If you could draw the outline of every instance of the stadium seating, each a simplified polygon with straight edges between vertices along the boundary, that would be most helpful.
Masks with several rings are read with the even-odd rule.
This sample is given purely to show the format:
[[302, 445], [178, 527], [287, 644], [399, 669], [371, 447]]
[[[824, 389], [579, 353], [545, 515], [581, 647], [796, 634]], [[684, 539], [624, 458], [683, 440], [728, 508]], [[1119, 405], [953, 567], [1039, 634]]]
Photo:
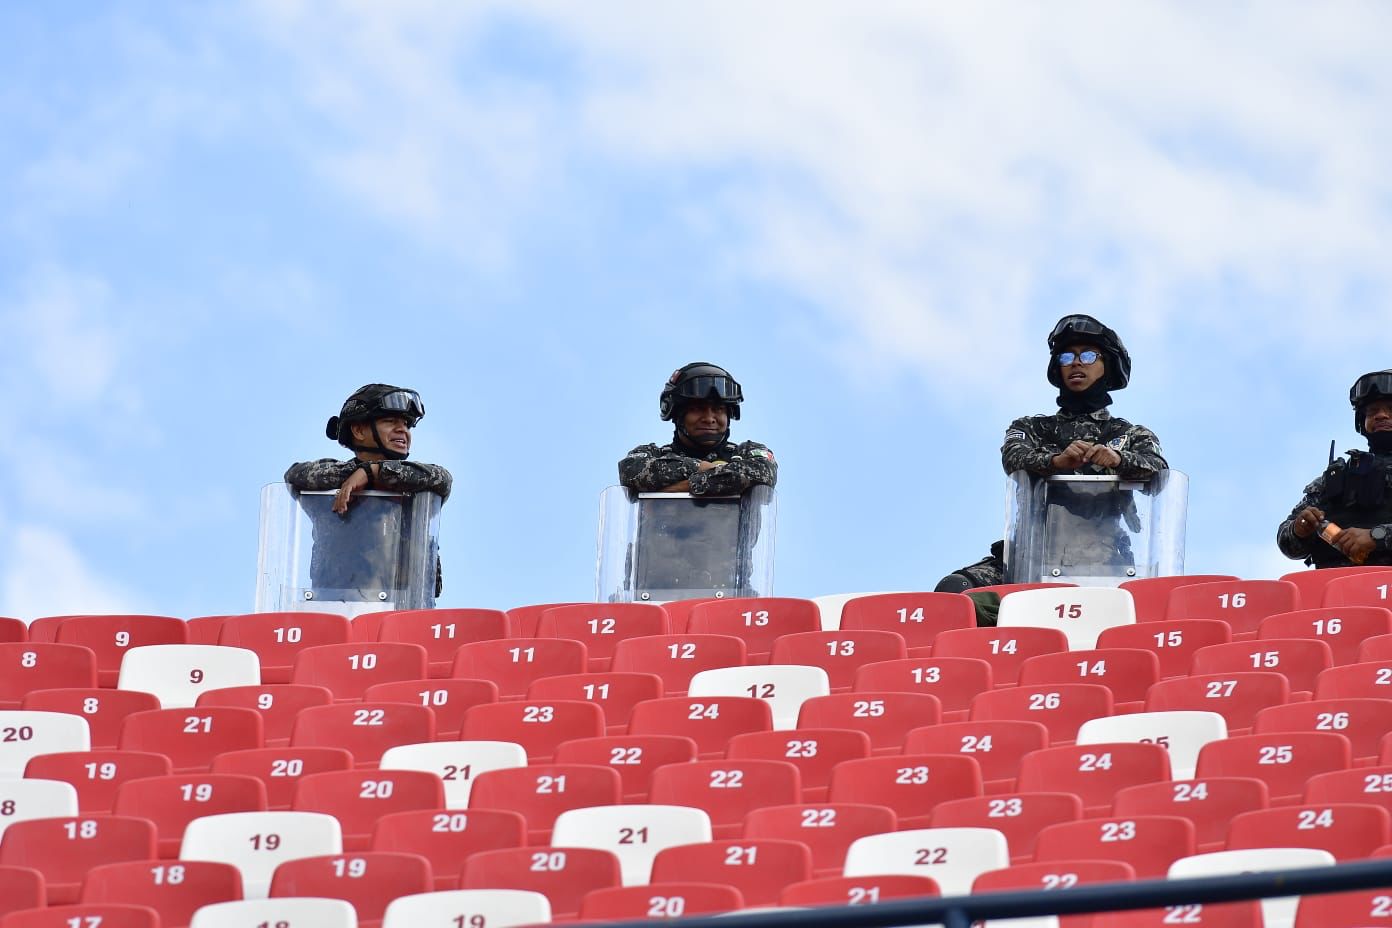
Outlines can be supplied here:
[[60, 752], [85, 751], [90, 748], [90, 736], [87, 722], [80, 717], [56, 712], [0, 710], [0, 778], [22, 776], [29, 760], [38, 755]]
[[85, 647], [93, 652], [97, 668], [97, 685], [108, 688], [116, 686], [124, 654], [132, 647], [169, 644], [178, 645], [187, 643], [187, 629], [183, 620], [174, 617], [150, 615], [85, 615], [71, 617], [58, 626], [53, 640], [57, 643]]
[[112, 750], [43, 753], [31, 758], [24, 768], [23, 775], [28, 778], [64, 781], [73, 786], [77, 793], [78, 814], [104, 814], [112, 811], [118, 789], [126, 780], [167, 775], [173, 771], [168, 757], [161, 754]]
[[1301, 602], [1309, 608], [1324, 604], [1325, 591], [1330, 584], [1340, 579], [1362, 573], [1388, 571], [1388, 567], [1382, 566], [1365, 565], [1336, 568], [1308, 569], [1301, 569], [1281, 575], [1276, 579], [1294, 583], [1300, 592]]
[[14, 912], [3, 918], [3, 928], [74, 928], [92, 926], [103, 928], [161, 928], [159, 913], [150, 907], [118, 904], [81, 903]]
[[15, 822], [8, 827], [0, 841], [0, 866], [26, 867], [41, 872], [45, 884], [48, 905], [60, 905], [78, 900], [81, 883], [88, 871], [99, 865], [131, 860], [152, 861], [156, 858], [156, 835], [154, 825], [146, 819], [111, 816], [91, 817], [69, 816], [37, 819]]
[[834, 769], [828, 799], [833, 803], [884, 805], [894, 811], [901, 830], [926, 827], [933, 807], [939, 802], [983, 795], [980, 767], [972, 757], [964, 755], [927, 754], [886, 756], [843, 762]]
[[1177, 780], [1193, 777], [1201, 748], [1206, 744], [1227, 737], [1226, 724], [1220, 714], [1187, 710], [1119, 715], [1089, 720], [1080, 727], [1076, 741], [1079, 746], [1120, 742], [1136, 742], [1157, 744], [1165, 748], [1169, 755], [1172, 776]]
[[746, 649], [743, 639], [729, 635], [702, 635], [683, 633], [670, 635], [658, 635], [622, 640], [615, 648], [612, 669], [617, 672], [656, 673], [661, 679], [665, 696], [686, 695], [690, 680], [701, 671], [745, 665]]
[[340, 824], [343, 851], [360, 851], [370, 848], [376, 823], [386, 815], [416, 811], [441, 811], [445, 810], [444, 789], [439, 778], [431, 773], [412, 770], [355, 770], [325, 772], [306, 775], [298, 779], [291, 807], [293, 811], [321, 813], [333, 816]]
[[1068, 744], [1073, 742], [1082, 723], [1090, 719], [1111, 715], [1113, 708], [1112, 691], [1098, 684], [1067, 683], [1061, 684], [1050, 683], [1033, 686], [1014, 686], [980, 694], [972, 701], [970, 721], [988, 721], [1009, 720], [1038, 722], [1046, 726], [1052, 744]]
[[[245, 928], [249, 926], [296, 926], [307, 925], [316, 928], [358, 928], [358, 920], [353, 906], [345, 900], [322, 898], [289, 898], [267, 899], [258, 898], [210, 905], [198, 909], [189, 928]], [[100, 928], [112, 928], [107, 923]]]
[[1380, 766], [1333, 770], [1311, 776], [1304, 785], [1301, 802], [1308, 804], [1347, 802], [1380, 805], [1392, 814], [1392, 764]]
[[336, 747], [287, 747], [224, 751], [214, 758], [211, 770], [213, 774], [241, 774], [259, 778], [266, 789], [268, 811], [285, 811], [290, 809], [299, 779], [310, 774], [352, 769], [353, 757], [347, 750]]
[[693, 739], [685, 736], [632, 734], [567, 740], [558, 745], [554, 758], [555, 763], [584, 763], [610, 766], [620, 774], [625, 803], [647, 802], [653, 773], [662, 765], [695, 761], [699, 747]]
[[1119, 584], [1119, 588], [1128, 591], [1132, 596], [1138, 624], [1164, 620], [1167, 614], [1168, 600], [1174, 588], [1208, 582], [1237, 581], [1238, 576], [1215, 574], [1188, 575], [1152, 577], [1127, 580]]
[[896, 632], [877, 630], [838, 630], [807, 632], [783, 635], [774, 642], [769, 662], [773, 665], [801, 665], [817, 667], [825, 671], [832, 691], [839, 692], [850, 689], [858, 670], [865, 664], [908, 657], [903, 637]]
[[[1214, 876], [1291, 869], [1301, 869], [1334, 865], [1335, 859], [1329, 852], [1304, 847], [1268, 848], [1246, 850], [1218, 851], [1177, 859], [1169, 870], [1168, 876], [1175, 878]], [[1265, 925], [1275, 927], [1292, 925], [1298, 897], [1277, 897], [1263, 900], [1261, 904]], [[1321, 923], [1324, 928], [1331, 928], [1327, 923]]]
[[424, 679], [428, 674], [427, 652], [421, 645], [403, 642], [349, 642], [311, 646], [300, 651], [294, 657], [291, 682], [326, 687], [339, 702], [355, 702], [363, 699], [367, 689], [376, 684], [394, 681]]
[[430, 678], [438, 679], [450, 677], [455, 653], [460, 646], [468, 642], [508, 638], [511, 634], [507, 615], [500, 610], [467, 608], [451, 609], [430, 609], [394, 611], [381, 614], [374, 639], [381, 642], [399, 642], [416, 644], [425, 647]]
[[189, 924], [195, 912], [203, 906], [242, 899], [241, 875], [236, 868], [226, 863], [190, 860], [161, 862], [131, 861], [99, 865], [87, 874], [81, 888], [81, 902], [85, 904], [121, 904], [145, 906], [158, 912], [160, 928], [180, 928]]
[[390, 702], [353, 702], [314, 707], [300, 711], [296, 719], [290, 742], [291, 747], [343, 747], [353, 755], [357, 767], [376, 767], [385, 751], [398, 745], [428, 742], [434, 738], [433, 712], [424, 706]]
[[1067, 637], [1061, 630], [1054, 628], [1017, 627], [1008, 629], [979, 627], [944, 631], [936, 637], [932, 656], [974, 658], [985, 660], [991, 667], [994, 684], [998, 687], [1015, 685], [1018, 681], [1020, 667], [1027, 658], [1037, 655], [1067, 651], [1069, 647]]
[[970, 893], [973, 881], [983, 873], [1009, 866], [1009, 851], [1005, 837], [997, 830], [977, 827], [959, 828], [955, 827], [907, 830], [868, 836], [856, 840], [848, 850], [844, 870], [844, 876], [912, 875], [930, 877], [938, 884], [943, 895]]
[[1349, 769], [1351, 762], [1351, 747], [1348, 739], [1335, 732], [1299, 732], [1283, 731], [1226, 738], [1205, 745], [1199, 753], [1195, 776], [1201, 779], [1223, 777], [1246, 777], [1260, 780], [1267, 785], [1270, 805], [1286, 805], [1298, 803], [1305, 790], [1307, 781], [1321, 774]]
[[1263, 619], [1258, 630], [1258, 639], [1312, 638], [1323, 641], [1330, 647], [1333, 664], [1342, 665], [1360, 660], [1360, 645], [1367, 639], [1392, 633], [1392, 610], [1383, 607], [1357, 606], [1310, 608], [1270, 615]]
[[623, 886], [639, 886], [649, 884], [654, 857], [665, 848], [707, 842], [712, 838], [711, 819], [705, 811], [685, 805], [664, 805], [656, 802], [652, 804], [624, 805], [600, 805], [563, 811], [555, 822], [551, 843], [562, 846], [598, 849], [612, 853], [620, 863]]
[[587, 894], [582, 903], [580, 920], [606, 921], [628, 919], [667, 918], [734, 911], [744, 906], [744, 900], [738, 890], [731, 886], [709, 883], [678, 882], [653, 885], [629, 886], [597, 890]]
[[400, 702], [425, 706], [431, 710], [435, 719], [435, 737], [442, 740], [458, 738], [464, 718], [471, 706], [498, 701], [498, 689], [492, 682], [485, 680], [448, 679], [404, 680], [375, 684], [367, 689], [364, 695], [364, 702]]
[[298, 654], [311, 647], [344, 644], [350, 641], [349, 619], [341, 615], [312, 612], [269, 612], [256, 614], [225, 616], [219, 628], [218, 644], [249, 649], [257, 654], [261, 670], [261, 683], [289, 683]]
[[1130, 865], [1140, 879], [1163, 877], [1176, 859], [1195, 853], [1195, 827], [1188, 819], [1177, 816], [1141, 816], [1093, 818], [1050, 825], [1038, 834], [1035, 857], [1037, 861], [1062, 861], [1078, 859], [1120, 860]]
[[476, 889], [432, 892], [399, 897], [387, 905], [381, 928], [419, 928], [437, 925], [453, 925], [453, 919], [466, 912], [468, 920], [461, 925], [494, 926], [513, 926], [545, 924], [551, 922], [551, 906], [546, 896], [540, 893], [508, 889]]
[[798, 729], [845, 729], [863, 731], [870, 739], [872, 750], [875, 754], [901, 753], [907, 733], [915, 727], [936, 724], [942, 719], [941, 705], [935, 696], [925, 693], [903, 692], [858, 692], [819, 696], [803, 703], [798, 718]]
[[813, 874], [810, 850], [800, 842], [771, 839], [750, 840], [732, 839], [680, 845], [664, 848], [654, 856], [651, 873], [651, 883], [663, 883], [687, 880], [728, 885], [737, 889], [748, 906], [775, 905], [786, 886], [809, 880]]
[[1021, 687], [1046, 684], [1069, 683], [1097, 684], [1106, 687], [1112, 694], [1114, 713], [1134, 711], [1143, 705], [1148, 687], [1160, 679], [1159, 660], [1152, 651], [1141, 649], [1107, 648], [1075, 649], [1066, 652], [1031, 657], [1021, 665], [1019, 683]]
[[1234, 638], [1255, 637], [1262, 620], [1267, 616], [1299, 609], [1302, 605], [1298, 588], [1292, 582], [1279, 580], [1243, 580], [1200, 583], [1177, 587], [1170, 593], [1166, 618], [1199, 618], [1220, 619], [1232, 626]]
[[545, 895], [550, 904], [553, 919], [571, 918], [578, 914], [582, 900], [593, 890], [622, 886], [620, 861], [613, 853], [600, 849], [553, 846], [549, 848], [517, 848], [486, 851], [473, 854], [464, 861], [460, 882], [461, 889], [512, 889], [533, 891]]
[[570, 739], [602, 736], [607, 733], [603, 712], [597, 703], [580, 700], [558, 700], [515, 701], [476, 705], [467, 712], [461, 734], [463, 740], [505, 741], [522, 745], [531, 763], [552, 761], [558, 744]]
[[28, 640], [28, 626], [23, 620], [11, 617], [0, 617], [0, 643], [15, 642], [23, 642]]
[[1095, 916], [1092, 921], [1093, 928], [1164, 928], [1177, 923], [1216, 928], [1265, 928], [1260, 902], [1254, 900], [1225, 903], [1192, 903], [1176, 904], [1158, 908], [1105, 913]]
[[76, 645], [35, 642], [0, 642], [0, 709], [18, 709], [27, 695], [35, 691], [59, 688], [95, 688], [97, 684], [97, 668], [95, 656], [90, 649]]
[[627, 638], [670, 634], [671, 625], [663, 606], [641, 603], [589, 603], [557, 606], [544, 610], [540, 616], [535, 637], [542, 639], [556, 638], [578, 641], [585, 645], [589, 672], [603, 672], [611, 669], [616, 644]]
[[1133, 867], [1122, 861], [1110, 859], [1085, 860], [1077, 859], [1068, 861], [1047, 861], [1014, 865], [983, 873], [974, 880], [972, 892], [999, 891], [1017, 889], [1061, 889], [1101, 882], [1116, 882], [1134, 880], [1136, 875]]
[[1233, 633], [1228, 623], [1215, 619], [1163, 619], [1154, 621], [1106, 628], [1098, 636], [1098, 648], [1141, 648], [1152, 651], [1159, 661], [1160, 673], [1163, 679], [1189, 674], [1193, 654], [1205, 646], [1229, 643]]
[[990, 720], [986, 721], [968, 721], [915, 728], [908, 733], [904, 748], [905, 754], [962, 754], [975, 759], [981, 769], [986, 793], [1011, 792], [1015, 790], [1021, 759], [1030, 752], [1049, 746], [1048, 729], [1040, 722], [1013, 720]]
[[4, 866], [0, 864], [0, 923], [9, 913], [45, 906], [46, 894], [42, 875], [39, 871], [24, 867]]
[[1066, 635], [1070, 651], [1097, 647], [1097, 637], [1105, 628], [1136, 623], [1134, 604], [1130, 594], [1124, 590], [1107, 587], [1057, 587], [1018, 591], [1001, 599], [997, 628], [1004, 630], [1019, 626], [1057, 628]]
[[148, 693], [98, 688], [73, 687], [69, 688], [34, 690], [24, 696], [19, 708], [32, 711], [61, 712], [82, 717], [88, 723], [91, 746], [96, 749], [113, 749], [117, 747], [124, 718], [132, 713], [161, 708], [158, 698]]
[[814, 874], [821, 876], [840, 876], [849, 845], [860, 837], [893, 831], [897, 828], [897, 817], [888, 806], [851, 803], [804, 803], [768, 806], [750, 811], [745, 819], [742, 837], [746, 839], [776, 839], [798, 841], [807, 846], [811, 853]]
[[1197, 675], [1160, 681], [1149, 688], [1144, 709], [1149, 712], [1184, 710], [1215, 712], [1223, 716], [1230, 734], [1244, 734], [1250, 732], [1258, 713], [1267, 708], [1284, 704], [1289, 696], [1289, 683], [1283, 675], [1269, 671], [1247, 671], [1219, 674]]
[[818, 606], [810, 600], [780, 597], [710, 600], [696, 605], [691, 610], [688, 625], [688, 633], [730, 635], [743, 639], [747, 650], [747, 664], [767, 663], [775, 640], [782, 635], [822, 630]]
[[953, 721], [965, 720], [969, 712], [971, 701], [977, 694], [991, 690], [994, 686], [990, 663], [974, 658], [922, 656], [878, 662], [862, 665], [856, 672], [852, 686], [854, 692], [884, 691], [922, 693], [934, 696], [940, 702], [943, 719]]
[[773, 728], [780, 730], [796, 728], [800, 707], [807, 700], [828, 694], [830, 690], [828, 674], [821, 667], [783, 664], [765, 664], [705, 670], [692, 677], [687, 690], [688, 697], [747, 696], [767, 702], [772, 714]]
[[115, 815], [147, 819], [157, 828], [159, 857], [172, 858], [178, 855], [186, 827], [194, 818], [218, 813], [266, 810], [266, 791], [263, 783], [254, 777], [230, 774], [173, 774], [126, 781], [117, 791], [113, 811]]
[[1330, 607], [1341, 607], [1362, 605], [1384, 607], [1392, 606], [1392, 600], [1389, 596], [1389, 586], [1392, 582], [1392, 572], [1385, 567], [1380, 570], [1368, 569], [1348, 573], [1332, 579], [1326, 584], [1318, 605]]
[[207, 690], [261, 683], [259, 661], [254, 651], [226, 646], [173, 644], [133, 647], [126, 651], [122, 661], [117, 685], [120, 689], [147, 692], [157, 696], [163, 709], [194, 707], [199, 695]]
[[747, 696], [691, 697], [683, 696], [644, 701], [635, 706], [630, 721], [629, 730], [631, 735], [678, 735], [690, 738], [696, 742], [699, 757], [713, 758], [723, 756], [730, 739], [747, 732], [773, 730], [772, 712], [767, 701]]
[[433, 879], [428, 861], [416, 855], [385, 852], [360, 852], [293, 859], [282, 863], [275, 869], [269, 892], [270, 897], [343, 899], [353, 905], [360, 928], [379, 925], [389, 903], [399, 896], [431, 892]]
[[1389, 812], [1381, 806], [1363, 803], [1329, 803], [1325, 804], [1301, 804], [1242, 813], [1234, 818], [1229, 827], [1228, 848], [1232, 850], [1259, 848], [1304, 847], [1327, 851], [1339, 862], [1369, 857], [1375, 850], [1388, 842]]
[[[578, 674], [588, 672], [586, 649], [582, 643], [563, 639], [514, 638], [468, 642], [457, 649], [450, 677], [491, 681], [497, 686], [500, 698], [506, 700], [524, 698], [532, 682], [541, 677]], [[644, 668], [616, 668], [640, 670]]]
[[1392, 699], [1392, 660], [1349, 664], [1331, 668], [1320, 673], [1315, 684], [1314, 698], [1319, 700], [1347, 698], [1365, 698]]
[[1292, 699], [1304, 699], [1314, 691], [1316, 678], [1333, 664], [1332, 653], [1328, 644], [1321, 640], [1309, 638], [1259, 638], [1200, 648], [1192, 657], [1191, 674], [1208, 675], [1237, 671], [1259, 670], [1279, 672], [1287, 678]]
[[801, 802], [801, 787], [798, 769], [787, 761], [754, 759], [738, 760], [728, 758], [670, 765], [656, 770], [651, 783], [650, 801], [655, 804], [680, 805], [699, 809], [708, 814], [712, 836], [717, 839], [738, 837], [743, 832], [746, 815], [762, 807], [795, 804]]
[[73, 785], [62, 780], [26, 778], [22, 779], [0, 779], [0, 839], [8, 827], [17, 822], [43, 818], [79, 816], [80, 811], [77, 791]]
[[447, 810], [419, 809], [382, 815], [375, 823], [370, 846], [372, 850], [416, 854], [431, 862], [435, 891], [458, 889], [460, 863], [474, 852], [526, 846], [526, 822], [519, 813], [502, 810]]
[[794, 884], [786, 887], [780, 897], [780, 905], [790, 907], [829, 905], [865, 905], [902, 898], [920, 898], [940, 896], [940, 890], [935, 880], [928, 876], [895, 875], [852, 877], [830, 876]]
[[631, 672], [595, 672], [589, 673], [539, 678], [530, 685], [526, 699], [533, 703], [554, 700], [578, 700], [594, 702], [602, 711], [607, 732], [613, 734], [626, 733], [633, 706], [642, 700], [660, 698], [664, 695], [662, 680], [656, 674]]
[[223, 707], [237, 707], [257, 711], [262, 717], [263, 742], [265, 746], [283, 746], [288, 744], [296, 717], [302, 710], [315, 706], [330, 705], [333, 701], [332, 693], [323, 687], [300, 684], [273, 683], [250, 686], [233, 687], [204, 691], [198, 697], [194, 708]]
[[498, 810], [518, 812], [526, 820], [529, 845], [545, 845], [550, 843], [553, 826], [558, 816], [571, 810], [585, 807], [618, 805], [622, 798], [622, 784], [618, 773], [610, 767], [581, 764], [534, 763], [524, 767], [502, 768], [484, 772], [475, 776], [469, 799], [469, 810]]
[[844, 631], [879, 630], [900, 634], [910, 654], [924, 656], [930, 653], [938, 634], [951, 629], [972, 628], [976, 626], [975, 606], [969, 598], [955, 593], [916, 592], [862, 595], [851, 598], [842, 606], [840, 622], [834, 627]]
[[551, 608], [568, 605], [591, 605], [588, 603], [546, 603], [518, 606], [505, 610], [508, 620], [510, 637], [535, 638], [542, 613]]
[[1175, 780], [1134, 785], [1118, 791], [1113, 802], [1112, 814], [1117, 817], [1129, 817], [1158, 815], [1186, 817], [1195, 827], [1196, 848], [1202, 852], [1221, 850], [1226, 844], [1228, 824], [1234, 816], [1244, 812], [1267, 808], [1269, 804], [1269, 790], [1262, 780], [1244, 777], [1207, 777]]
[[488, 771], [527, 766], [526, 750], [516, 742], [479, 740], [452, 742], [423, 742], [399, 745], [390, 748], [382, 755], [379, 770], [413, 770], [429, 773], [437, 777], [443, 786], [445, 807], [451, 809], [468, 808], [474, 779]]
[[1088, 815], [1105, 814], [1111, 807], [1114, 795], [1125, 787], [1171, 780], [1168, 751], [1161, 745], [1150, 743], [1105, 743], [1056, 746], [1035, 751], [1022, 757], [1018, 785], [1018, 792], [1070, 792], [1080, 798]]
[[174, 772], [208, 771], [218, 753], [264, 747], [260, 713], [250, 709], [216, 706], [201, 708], [175, 708], [150, 710], [129, 715], [124, 720], [118, 745], [121, 750], [164, 754], [170, 759]]
[[756, 759], [786, 761], [798, 768], [803, 802], [823, 802], [828, 792], [832, 769], [843, 761], [870, 757], [871, 743], [868, 735], [861, 730], [801, 728], [795, 731], [760, 731], [737, 735], [729, 741], [725, 756], [733, 760]]
[[944, 801], [934, 807], [929, 819], [932, 828], [955, 827], [974, 827], [994, 829], [1005, 835], [1013, 863], [1032, 861], [1037, 836], [1042, 829], [1054, 823], [1076, 821], [1083, 817], [1083, 804], [1077, 793], [1037, 790], [1030, 792], [1009, 793]]
[[223, 862], [237, 867], [242, 877], [244, 899], [260, 899], [267, 895], [275, 869], [287, 860], [342, 853], [342, 830], [336, 818], [322, 813], [287, 811], [229, 813], [200, 817], [190, 822], [185, 831], [179, 859]]
[[1276, 705], [1261, 710], [1255, 718], [1253, 730], [1257, 733], [1278, 732], [1334, 732], [1349, 739], [1355, 764], [1371, 765], [1378, 756], [1382, 737], [1392, 729], [1392, 701], [1364, 698], [1340, 698]]

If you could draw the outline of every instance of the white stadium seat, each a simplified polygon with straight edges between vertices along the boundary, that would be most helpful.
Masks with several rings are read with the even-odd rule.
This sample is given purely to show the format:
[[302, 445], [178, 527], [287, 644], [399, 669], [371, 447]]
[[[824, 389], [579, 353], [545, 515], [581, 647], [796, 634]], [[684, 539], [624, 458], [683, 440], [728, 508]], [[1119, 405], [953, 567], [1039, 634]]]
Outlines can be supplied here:
[[[1336, 863], [1334, 856], [1327, 851], [1307, 848], [1264, 848], [1213, 852], [1180, 858], [1171, 865], [1168, 872], [1168, 878], [1190, 878], [1330, 866]], [[1274, 897], [1261, 900], [1265, 928], [1293, 928], [1299, 897]]]
[[856, 839], [848, 849], [843, 870], [845, 876], [905, 874], [927, 876], [937, 881], [943, 895], [970, 893], [973, 880], [981, 873], [1009, 866], [1010, 858], [1006, 837], [994, 829], [967, 827], [917, 829], [869, 836]]
[[381, 928], [455, 928], [459, 926], [482, 925], [488, 928], [505, 928], [551, 922], [551, 907], [548, 899], [543, 893], [509, 889], [477, 889], [473, 890], [450, 890], [404, 896], [392, 901], [386, 909]]
[[260, 899], [267, 895], [275, 868], [285, 860], [342, 853], [342, 829], [337, 819], [324, 813], [268, 811], [217, 814], [194, 819], [186, 827], [179, 859], [225, 862], [238, 867], [242, 874], [245, 898]]
[[1169, 751], [1173, 780], [1186, 780], [1194, 777], [1199, 751], [1204, 745], [1227, 737], [1227, 727], [1223, 716], [1215, 712], [1176, 710], [1135, 713], [1088, 720], [1079, 727], [1076, 744], [1091, 744], [1129, 742], [1145, 742], [1161, 744]]
[[187, 708], [195, 706], [198, 696], [205, 691], [229, 687], [257, 685], [261, 684], [260, 663], [257, 654], [249, 649], [210, 645], [171, 644], [134, 647], [126, 651], [122, 659], [117, 688], [123, 690], [134, 690], [155, 694], [163, 708]]
[[830, 694], [830, 682], [826, 671], [819, 667], [793, 664], [767, 664], [724, 668], [701, 671], [691, 678], [687, 694], [692, 697], [709, 696], [754, 696], [767, 701], [773, 716], [773, 727], [777, 730], [795, 729], [801, 705], [807, 699]]
[[1134, 600], [1128, 591], [1109, 587], [1052, 587], [1041, 589], [1019, 590], [1001, 599], [997, 627], [1025, 626], [1055, 628], [1065, 632], [1071, 650], [1095, 649], [1098, 635], [1106, 628], [1136, 623]]
[[72, 784], [64, 781], [43, 779], [0, 779], [0, 838], [8, 826], [17, 822], [41, 818], [74, 817], [79, 815], [77, 790]]
[[619, 858], [624, 886], [648, 884], [654, 856], [665, 847], [709, 842], [713, 836], [709, 815], [703, 810], [685, 806], [665, 805], [627, 804], [582, 808], [563, 812], [556, 820], [551, 841], [555, 847], [581, 847], [608, 850]]
[[36, 755], [90, 750], [90, 730], [87, 721], [79, 716], [61, 712], [21, 710], [0, 710], [0, 778], [21, 778], [29, 760]]
[[385, 769], [424, 771], [437, 774], [444, 784], [446, 809], [468, 809], [473, 782], [481, 774], [488, 771], [527, 766], [528, 760], [525, 749], [515, 742], [470, 740], [431, 742], [402, 745], [389, 748], [382, 755], [379, 767]]
[[226, 902], [206, 905], [195, 912], [188, 928], [256, 928], [263, 925], [287, 928], [357, 928], [358, 922], [354, 907], [344, 900], [323, 898], [277, 898]]

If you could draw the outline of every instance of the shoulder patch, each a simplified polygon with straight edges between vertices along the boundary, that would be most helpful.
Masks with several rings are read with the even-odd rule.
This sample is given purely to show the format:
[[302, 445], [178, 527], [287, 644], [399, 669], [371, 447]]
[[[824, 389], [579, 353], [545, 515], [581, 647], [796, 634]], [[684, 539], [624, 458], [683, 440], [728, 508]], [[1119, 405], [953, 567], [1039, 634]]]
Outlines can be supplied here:
[[1023, 430], [1017, 429], [1009, 429], [1005, 434], [1004, 438], [1007, 441], [1014, 439], [1024, 439], [1026, 436]]
[[1107, 443], [1108, 446], [1114, 450], [1119, 450], [1123, 447], [1125, 436], [1118, 436]]
[[758, 457], [767, 459], [771, 461], [775, 459], [771, 451], [761, 448], [756, 448], [750, 450], [750, 455], [754, 457]]

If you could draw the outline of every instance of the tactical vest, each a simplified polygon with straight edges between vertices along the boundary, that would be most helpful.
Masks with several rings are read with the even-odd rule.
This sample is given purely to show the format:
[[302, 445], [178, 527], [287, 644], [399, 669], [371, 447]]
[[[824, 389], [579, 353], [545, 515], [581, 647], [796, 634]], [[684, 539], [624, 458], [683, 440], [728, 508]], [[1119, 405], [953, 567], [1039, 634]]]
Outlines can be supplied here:
[[[1378, 455], [1356, 450], [1348, 452], [1348, 459], [1334, 460], [1324, 474], [1325, 485], [1321, 505], [1328, 520], [1342, 527], [1370, 528], [1380, 524], [1392, 523], [1392, 455]], [[1349, 560], [1332, 546], [1320, 542], [1312, 545], [1311, 558], [1316, 567], [1349, 566]], [[1377, 550], [1370, 555], [1366, 564], [1392, 564], [1392, 551]]]

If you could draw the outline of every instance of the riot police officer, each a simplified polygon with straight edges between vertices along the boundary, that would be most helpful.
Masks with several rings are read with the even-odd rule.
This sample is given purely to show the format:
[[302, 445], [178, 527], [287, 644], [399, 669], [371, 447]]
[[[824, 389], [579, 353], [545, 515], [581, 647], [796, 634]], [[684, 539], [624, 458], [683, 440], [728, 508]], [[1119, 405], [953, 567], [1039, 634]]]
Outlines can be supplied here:
[[[1026, 416], [1014, 420], [1007, 429], [1000, 453], [1006, 474], [1023, 471], [1043, 477], [1058, 474], [1116, 475], [1129, 480], [1146, 481], [1168, 466], [1154, 432], [1110, 414], [1111, 391], [1124, 389], [1130, 381], [1131, 357], [1116, 332], [1089, 315], [1073, 314], [1060, 319], [1048, 336], [1049, 359], [1046, 371], [1047, 381], [1058, 389], [1057, 413]], [[1004, 582], [1005, 572], [1001, 542], [996, 542], [989, 557], [944, 577], [935, 589], [954, 592]], [[1125, 557], [1125, 552], [1111, 551], [1114, 532], [1077, 538], [1078, 557]]]
[[665, 445], [645, 444], [632, 449], [618, 464], [620, 483], [632, 492], [687, 492], [694, 496], [724, 496], [740, 494], [757, 484], [775, 486], [778, 469], [772, 452], [759, 442], [747, 441], [737, 444], [730, 441], [730, 420], [738, 420], [743, 397], [741, 385], [723, 368], [707, 362], [693, 362], [675, 370], [660, 391], [659, 406], [661, 420], [674, 422], [673, 439]]
[[[1331, 463], [1325, 471], [1304, 489], [1304, 496], [1277, 529], [1278, 546], [1289, 558], [1302, 559], [1318, 568], [1365, 564], [1392, 565], [1392, 369], [1363, 374], [1351, 387], [1349, 397], [1354, 413], [1354, 428], [1367, 439], [1369, 451], [1351, 450]], [[1326, 522], [1336, 525], [1343, 530], [1327, 542], [1320, 532]]]

